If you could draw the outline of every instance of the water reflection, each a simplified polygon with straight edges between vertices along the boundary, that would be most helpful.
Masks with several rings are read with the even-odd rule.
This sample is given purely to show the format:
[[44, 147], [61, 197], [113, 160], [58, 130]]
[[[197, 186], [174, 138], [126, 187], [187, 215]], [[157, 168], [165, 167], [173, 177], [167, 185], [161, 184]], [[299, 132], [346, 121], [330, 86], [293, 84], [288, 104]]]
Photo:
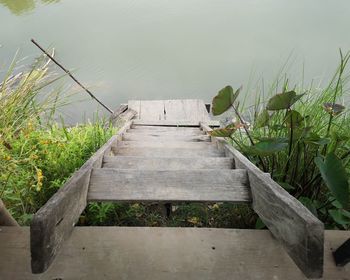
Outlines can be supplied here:
[[[11, 12], [12, 13], [16, 15], [21, 15], [35, 9], [37, 1], [33, 0], [0, 0], [0, 4], [1, 4], [8, 8]], [[56, 3], [60, 1], [61, 0], [41, 0], [42, 3], [47, 4]]]

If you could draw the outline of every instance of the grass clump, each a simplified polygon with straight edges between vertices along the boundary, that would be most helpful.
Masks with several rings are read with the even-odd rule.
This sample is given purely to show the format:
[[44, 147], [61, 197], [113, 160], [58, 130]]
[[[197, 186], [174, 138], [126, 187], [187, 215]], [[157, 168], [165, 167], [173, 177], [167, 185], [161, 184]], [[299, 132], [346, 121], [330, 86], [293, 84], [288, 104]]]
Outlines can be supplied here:
[[105, 129], [102, 120], [68, 128], [55, 122], [53, 118], [57, 108], [66, 104], [65, 99], [61, 98], [58, 91], [50, 85], [59, 78], [50, 71], [48, 62], [41, 57], [29, 70], [16, 75], [11, 74], [16, 65], [15, 59], [0, 86], [0, 197], [16, 220], [24, 226], [29, 223], [33, 214], [48, 200], [67, 179], [78, 168], [101, 146], [116, 132], [112, 127]]
[[250, 207], [245, 205], [238, 205], [231, 203], [216, 203], [212, 204], [202, 203], [184, 203], [173, 205], [169, 217], [165, 215], [161, 205], [141, 203], [90, 203], [80, 218], [80, 225], [89, 225], [96, 226], [100, 225], [119, 226], [152, 226], [181, 227], [202, 227], [225, 228], [250, 228], [254, 227], [257, 217]]

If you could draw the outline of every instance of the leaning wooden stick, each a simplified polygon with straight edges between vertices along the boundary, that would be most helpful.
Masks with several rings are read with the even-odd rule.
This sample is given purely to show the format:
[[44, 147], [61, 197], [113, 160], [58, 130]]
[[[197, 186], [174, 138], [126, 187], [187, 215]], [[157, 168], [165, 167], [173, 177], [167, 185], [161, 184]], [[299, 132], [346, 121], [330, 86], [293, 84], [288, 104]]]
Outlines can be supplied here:
[[89, 90], [78, 81], [70, 72], [70, 71], [65, 68], [49, 54], [33, 39], [31, 39], [31, 42], [35, 45], [47, 56], [58, 66], [67, 74], [82, 88], [94, 99], [107, 110], [112, 114], [113, 114], [113, 111], [104, 104], [93, 94], [92, 94], [90, 90]]

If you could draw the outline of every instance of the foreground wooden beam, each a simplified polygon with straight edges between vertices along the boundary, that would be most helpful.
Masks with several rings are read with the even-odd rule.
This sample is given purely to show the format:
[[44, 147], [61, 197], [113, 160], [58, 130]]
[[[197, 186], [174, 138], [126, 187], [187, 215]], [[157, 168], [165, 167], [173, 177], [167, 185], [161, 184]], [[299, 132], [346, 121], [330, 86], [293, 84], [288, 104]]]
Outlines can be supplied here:
[[[247, 169], [253, 202], [252, 206], [255, 211], [274, 236], [282, 243], [290, 256], [307, 277], [312, 278], [322, 278], [323, 269], [324, 224], [315, 217], [311, 212], [268, 176], [264, 173], [239, 152], [230, 145], [223, 139], [212, 137], [212, 141], [216, 142], [225, 152], [227, 156], [233, 157], [236, 168]], [[204, 131], [211, 131], [211, 128], [206, 124], [202, 123], [201, 126]]]
[[[291, 259], [277, 240], [266, 230], [189, 228], [101, 227], [76, 227], [46, 274], [34, 275], [30, 272], [29, 229], [25, 227], [0, 227], [0, 279], [9, 280], [34, 280], [73, 279], [96, 280], [102, 279], [153, 280], [207, 280], [211, 279], [262, 280], [305, 280], [306, 278]], [[342, 244], [349, 236], [349, 232], [336, 230], [325, 231], [324, 270], [323, 280], [341, 280], [349, 279], [350, 271], [350, 263], [344, 267], [336, 267], [331, 253]]]
[[2, 200], [0, 198], [0, 226], [19, 226], [15, 219], [12, 216], [8, 211], [5, 206]]
[[75, 225], [86, 206], [87, 202], [87, 195], [91, 171], [93, 168], [102, 166], [103, 157], [110, 154], [113, 143], [121, 139], [123, 133], [130, 128], [132, 121], [128, 121], [115, 135], [89, 159], [79, 170], [75, 172], [65, 185], [60, 188], [54, 196], [35, 214], [30, 227], [31, 235], [31, 264], [33, 273], [42, 273], [49, 267], [64, 242], [71, 234]]

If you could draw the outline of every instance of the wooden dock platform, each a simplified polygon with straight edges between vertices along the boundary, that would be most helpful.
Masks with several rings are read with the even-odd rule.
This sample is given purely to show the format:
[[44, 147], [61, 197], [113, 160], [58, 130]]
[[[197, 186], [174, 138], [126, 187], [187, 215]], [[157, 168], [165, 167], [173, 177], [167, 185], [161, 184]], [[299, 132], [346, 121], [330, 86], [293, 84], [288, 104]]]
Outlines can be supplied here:
[[[30, 259], [30, 243], [29, 228], [0, 228], [0, 280], [74, 280], [78, 279], [91, 280], [102, 279], [139, 280], [227, 280], [231, 279], [248, 280], [300, 280], [307, 279], [294, 263], [278, 241], [266, 230], [213, 229], [197, 228], [158, 228], [118, 227], [76, 227], [71, 236], [65, 243], [51, 267], [44, 274], [36, 275], [31, 274]], [[332, 257], [332, 251], [349, 237], [349, 233], [344, 231], [325, 231], [324, 267], [324, 280], [350, 280], [350, 266], [339, 268], [335, 266]]]
[[[292, 279], [319, 278], [323, 275], [325, 279], [348, 279], [348, 267], [336, 268], [331, 256], [331, 250], [345, 241], [348, 232], [332, 231], [325, 233], [323, 224], [304, 206], [224, 140], [210, 136], [210, 132], [217, 123], [211, 121], [202, 100], [158, 100], [154, 101], [129, 101], [128, 105], [123, 106], [113, 118], [113, 122], [124, 124], [116, 134], [84, 164], [58, 192], [35, 214], [30, 230], [31, 269], [33, 273], [44, 273], [39, 276], [31, 276], [29, 266], [29, 230], [25, 228], [2, 228], [0, 235], [0, 251], [6, 251], [9, 258], [0, 256], [0, 264], [12, 268], [0, 277], [16, 276], [12, 279], [228, 279]], [[220, 202], [243, 203], [250, 205], [270, 231], [222, 229], [154, 228], [74, 227], [80, 215], [90, 201], [178, 203], [176, 202]], [[13, 260], [20, 262], [23, 271], [13, 269]]]

